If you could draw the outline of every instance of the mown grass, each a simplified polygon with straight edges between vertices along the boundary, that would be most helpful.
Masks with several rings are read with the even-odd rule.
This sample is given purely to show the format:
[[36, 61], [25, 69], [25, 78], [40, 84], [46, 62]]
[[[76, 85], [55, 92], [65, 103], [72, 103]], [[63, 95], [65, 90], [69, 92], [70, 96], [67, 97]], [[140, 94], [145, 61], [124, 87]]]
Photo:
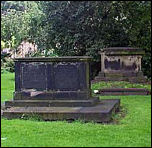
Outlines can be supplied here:
[[1, 93], [2, 91], [1, 96], [1, 102], [3, 102], [7, 100], [9, 100], [13, 98], [13, 94], [15, 86], [14, 77], [15, 76], [14, 73], [10, 73], [6, 72], [7, 73], [1, 74]]
[[[22, 120], [17, 119], [13, 120], [1, 119], [1, 134], [2, 140], [1, 146], [4, 147], [150, 147], [151, 145], [151, 96], [103, 96], [99, 99], [120, 98], [121, 100], [121, 108], [125, 109], [126, 113], [125, 117], [118, 118], [119, 120], [118, 124], [105, 124], [89, 123], [85, 123], [77, 121], [70, 123], [63, 121], [46, 122], [42, 121]], [[14, 90], [14, 74], [7, 73], [9, 74], [2, 74], [1, 79], [2, 77], [1, 86], [2, 94], [1, 96], [2, 102], [11, 98], [12, 98], [12, 93]], [[117, 113], [116, 118], [118, 114]]]

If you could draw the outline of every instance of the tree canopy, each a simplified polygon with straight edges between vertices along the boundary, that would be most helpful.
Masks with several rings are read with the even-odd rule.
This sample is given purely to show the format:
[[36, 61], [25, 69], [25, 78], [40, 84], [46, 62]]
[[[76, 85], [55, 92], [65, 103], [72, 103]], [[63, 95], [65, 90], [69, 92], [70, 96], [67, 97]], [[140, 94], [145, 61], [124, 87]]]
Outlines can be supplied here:
[[151, 57], [151, 53], [150, 55], [151, 47], [151, 1], [1, 1], [1, 12], [2, 16], [1, 27], [1, 39], [5, 44], [2, 45], [14, 47], [12, 48], [16, 48], [22, 40], [27, 39], [34, 42], [38, 45], [39, 49], [45, 50], [47, 54], [49, 50], [54, 51], [54, 53], [60, 56], [69, 55], [91, 55], [96, 63], [100, 62], [100, 58], [98, 52], [101, 48], [106, 47], [111, 47], [130, 46], [142, 48], [147, 52], [143, 59], [143, 69], [146, 75], [150, 78], [151, 64], [150, 65]]

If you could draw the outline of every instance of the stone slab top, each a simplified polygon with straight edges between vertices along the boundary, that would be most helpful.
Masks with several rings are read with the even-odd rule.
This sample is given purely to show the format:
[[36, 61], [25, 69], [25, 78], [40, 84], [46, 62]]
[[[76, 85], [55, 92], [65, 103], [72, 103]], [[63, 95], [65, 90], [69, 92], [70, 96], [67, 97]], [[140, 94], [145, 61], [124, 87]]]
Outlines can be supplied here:
[[110, 55], [141, 55], [145, 54], [145, 51], [143, 49], [135, 47], [108, 47], [110, 48], [106, 48], [100, 49], [102, 50], [98, 52], [100, 53], [104, 53], [103, 52]]
[[60, 57], [32, 57], [18, 58], [14, 58], [14, 61], [27, 62], [71, 62], [75, 61], [76, 62], [87, 61], [91, 61], [92, 59], [92, 57], [88, 56], [64, 56]]

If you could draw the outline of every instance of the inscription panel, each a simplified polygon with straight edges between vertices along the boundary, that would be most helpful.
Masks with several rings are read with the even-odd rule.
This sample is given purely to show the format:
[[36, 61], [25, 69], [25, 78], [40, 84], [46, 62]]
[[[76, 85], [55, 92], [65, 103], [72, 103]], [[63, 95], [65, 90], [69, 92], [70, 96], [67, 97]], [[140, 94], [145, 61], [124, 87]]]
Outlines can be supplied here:
[[105, 61], [105, 67], [106, 69], [115, 70], [120, 70], [121, 68], [120, 63], [120, 59], [116, 60], [111, 60], [111, 61], [107, 59], [105, 59], [104, 63]]
[[74, 90], [72, 91], [80, 89], [79, 82], [79, 78], [78, 63], [58, 63], [54, 65], [54, 74], [55, 90], [65, 91], [68, 90]]
[[46, 72], [46, 65], [43, 63], [38, 63], [34, 62], [36, 63], [29, 63], [25, 64], [27, 63], [22, 64], [21, 69], [22, 75], [21, 73], [22, 78], [21, 80], [22, 88], [25, 89], [29, 89], [44, 90], [46, 89], [46, 77], [47, 79]]

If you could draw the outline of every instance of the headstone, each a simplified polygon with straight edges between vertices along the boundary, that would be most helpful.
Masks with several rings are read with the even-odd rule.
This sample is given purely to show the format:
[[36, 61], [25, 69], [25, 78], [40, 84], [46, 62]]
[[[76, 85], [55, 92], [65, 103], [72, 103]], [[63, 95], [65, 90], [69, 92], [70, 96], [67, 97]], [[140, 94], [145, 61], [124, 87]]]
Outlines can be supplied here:
[[5, 106], [7, 109], [3, 111], [3, 116], [10, 119], [15, 118], [20, 118], [24, 115], [30, 115], [34, 113], [38, 115], [45, 120], [69, 120], [81, 119], [85, 121], [106, 122], [111, 120], [112, 113], [119, 109], [120, 99], [112, 99], [104, 100], [100, 101], [98, 97], [92, 97], [91, 93], [90, 78], [90, 65], [91, 57], [65, 57], [43, 58], [15, 58], [15, 88], [14, 97], [12, 101], [6, 101]]
[[142, 49], [129, 47], [111, 47], [109, 48], [105, 48], [103, 49], [99, 52], [101, 56], [101, 70], [98, 75], [99, 76], [95, 77], [95, 81], [126, 81], [138, 83], [139, 82], [146, 82], [146, 78], [144, 77], [142, 72], [141, 69], [141, 64], [142, 56], [145, 52]]

